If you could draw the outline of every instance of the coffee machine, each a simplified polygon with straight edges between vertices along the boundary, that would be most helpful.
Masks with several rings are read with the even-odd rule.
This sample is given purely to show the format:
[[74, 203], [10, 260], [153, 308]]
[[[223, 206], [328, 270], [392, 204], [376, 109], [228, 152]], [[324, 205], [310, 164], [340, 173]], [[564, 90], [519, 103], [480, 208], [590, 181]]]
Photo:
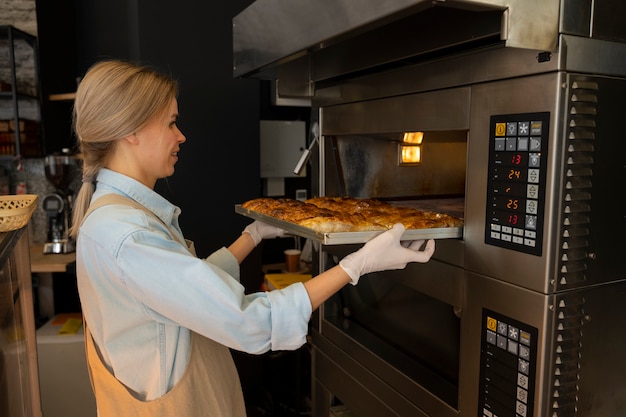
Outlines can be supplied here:
[[74, 156], [70, 155], [68, 151], [64, 151], [61, 155], [49, 155], [44, 158], [44, 166], [46, 178], [54, 185], [56, 191], [45, 196], [42, 203], [43, 208], [48, 218], [48, 224], [47, 241], [44, 245], [43, 250], [43, 254], [55, 254], [70, 253], [75, 251], [75, 240], [69, 236], [69, 229], [71, 225], [71, 218], [74, 199], [74, 192], [72, 189], [72, 183], [78, 171], [76, 159]]

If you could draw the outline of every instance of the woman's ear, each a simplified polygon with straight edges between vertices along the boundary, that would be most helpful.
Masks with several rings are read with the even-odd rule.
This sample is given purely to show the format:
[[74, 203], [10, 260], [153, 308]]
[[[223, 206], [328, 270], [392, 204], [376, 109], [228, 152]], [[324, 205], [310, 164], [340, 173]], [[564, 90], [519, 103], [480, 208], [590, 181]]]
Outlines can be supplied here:
[[139, 143], [139, 141], [138, 137], [136, 133], [132, 133], [124, 137], [123, 140], [127, 141], [130, 145], [131, 144], [135, 145]]

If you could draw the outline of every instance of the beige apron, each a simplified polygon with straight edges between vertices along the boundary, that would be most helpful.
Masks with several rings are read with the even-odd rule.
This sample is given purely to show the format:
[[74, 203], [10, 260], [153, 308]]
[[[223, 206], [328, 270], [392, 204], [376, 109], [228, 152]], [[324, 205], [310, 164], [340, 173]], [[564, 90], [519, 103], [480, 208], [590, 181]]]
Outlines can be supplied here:
[[[196, 333], [191, 332], [191, 349], [189, 362], [183, 376], [169, 392], [157, 399], [149, 401], [138, 400], [107, 368], [101, 359], [85, 322], [85, 341], [88, 366], [93, 390], [94, 390], [99, 417], [159, 417], [163, 416], [188, 417], [204, 416], [209, 417], [244, 417], [246, 413], [239, 377], [231, 353], [227, 347]], [[153, 213], [135, 201], [116, 194], [108, 194], [93, 202], [86, 213], [85, 218], [95, 209], [105, 204], [124, 204], [143, 210], [155, 217]]]

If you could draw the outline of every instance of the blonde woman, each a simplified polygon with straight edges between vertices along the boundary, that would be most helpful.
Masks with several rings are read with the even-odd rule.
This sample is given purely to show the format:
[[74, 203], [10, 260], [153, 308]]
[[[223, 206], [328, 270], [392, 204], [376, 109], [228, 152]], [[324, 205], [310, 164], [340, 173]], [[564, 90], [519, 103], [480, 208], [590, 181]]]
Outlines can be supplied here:
[[271, 350], [293, 350], [305, 343], [310, 315], [321, 303], [348, 283], [356, 285], [361, 275], [375, 271], [404, 268], [408, 262], [428, 262], [434, 251], [434, 241], [429, 241], [421, 251], [421, 242], [399, 243], [403, 228], [399, 225], [373, 239], [358, 251], [344, 258], [339, 265], [321, 274], [304, 284], [298, 283], [281, 290], [246, 295], [239, 281], [239, 263], [264, 239], [283, 235], [282, 230], [257, 221], [248, 225], [236, 241], [205, 259], [196, 258], [192, 243], [185, 240], [178, 222], [180, 210], [153, 190], [157, 180], [173, 175], [185, 137], [176, 124], [178, 113], [177, 82], [151, 68], [120, 61], [104, 61], [95, 64], [85, 75], [77, 91], [74, 110], [74, 126], [83, 163], [83, 181], [74, 210], [72, 235], [77, 238], [77, 268], [78, 286], [86, 327], [86, 344], [90, 374], [100, 417], [137, 416], [246, 416], [239, 379], [229, 349], [258, 354]]

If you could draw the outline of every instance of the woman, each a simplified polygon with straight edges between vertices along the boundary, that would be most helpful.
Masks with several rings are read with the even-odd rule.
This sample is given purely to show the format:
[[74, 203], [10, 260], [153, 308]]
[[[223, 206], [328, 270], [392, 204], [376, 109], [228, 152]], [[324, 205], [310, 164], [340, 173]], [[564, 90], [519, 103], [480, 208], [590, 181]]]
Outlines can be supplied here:
[[100, 416], [245, 416], [245, 410], [239, 380], [228, 348], [251, 353], [296, 349], [305, 342], [311, 312], [348, 282], [356, 285], [360, 276], [373, 271], [404, 268], [408, 262], [427, 262], [435, 250], [432, 240], [420, 251], [421, 241], [401, 245], [399, 239], [404, 229], [400, 224], [375, 238], [358, 251], [344, 258], [339, 265], [302, 284], [298, 283], [281, 290], [246, 295], [239, 281], [239, 265], [262, 239], [283, 235], [282, 230], [257, 221], [247, 226], [235, 242], [204, 259], [195, 257], [192, 243], [185, 241], [177, 220], [181, 211], [153, 190], [157, 180], [173, 175], [180, 147], [187, 140], [175, 124], [178, 114], [176, 81], [150, 68], [119, 61], [103, 61], [90, 68], [77, 89], [74, 110], [74, 125], [83, 161], [83, 184], [78, 194], [74, 212], [72, 235], [77, 237], [77, 271], [79, 292], [86, 326], [86, 342], [90, 373]]

